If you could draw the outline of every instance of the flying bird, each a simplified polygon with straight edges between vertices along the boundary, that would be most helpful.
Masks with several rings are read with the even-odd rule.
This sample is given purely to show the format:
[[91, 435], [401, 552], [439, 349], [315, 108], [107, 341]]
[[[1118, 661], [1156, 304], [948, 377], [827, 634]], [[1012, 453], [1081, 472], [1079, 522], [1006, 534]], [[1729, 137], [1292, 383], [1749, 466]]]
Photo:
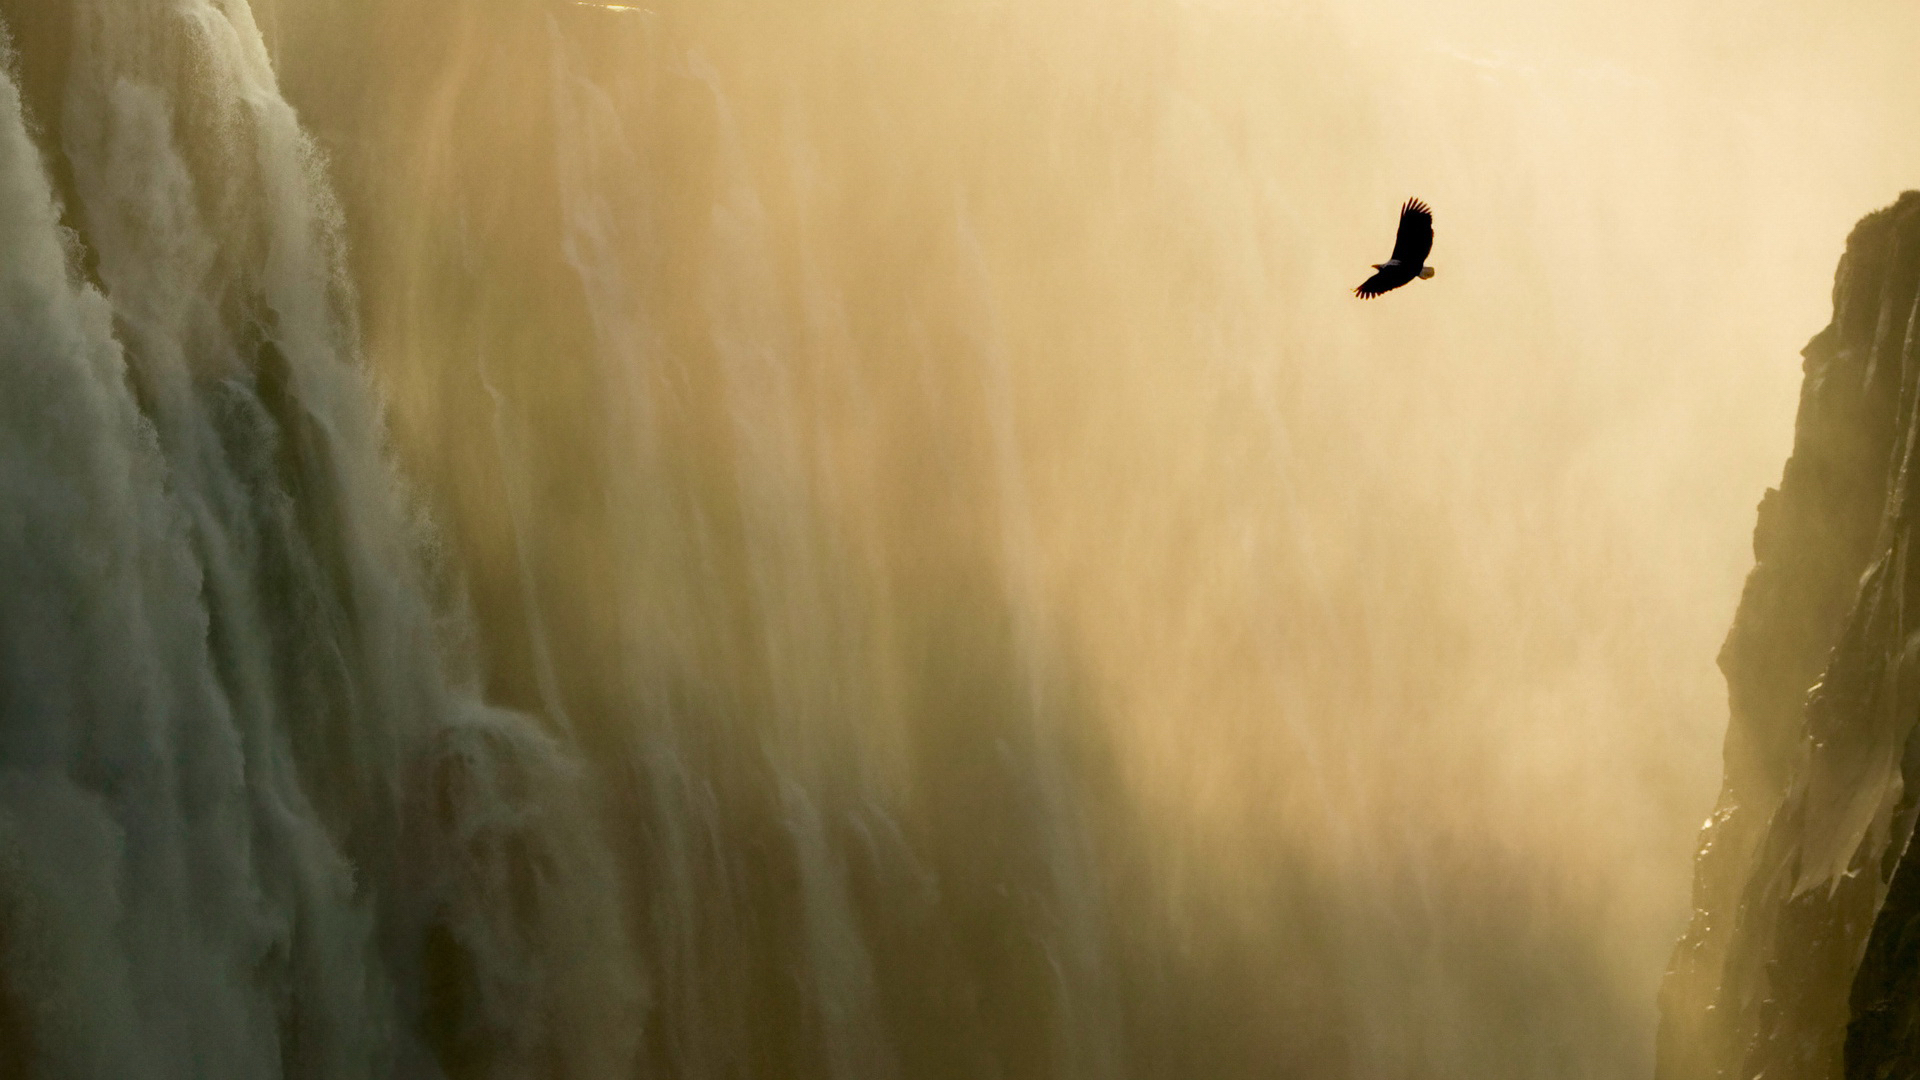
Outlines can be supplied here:
[[1433, 243], [1432, 213], [1430, 207], [1419, 199], [1410, 199], [1402, 206], [1397, 236], [1391, 257], [1387, 262], [1372, 265], [1377, 272], [1353, 290], [1355, 295], [1368, 300], [1415, 280], [1434, 277], [1435, 269], [1424, 264]]

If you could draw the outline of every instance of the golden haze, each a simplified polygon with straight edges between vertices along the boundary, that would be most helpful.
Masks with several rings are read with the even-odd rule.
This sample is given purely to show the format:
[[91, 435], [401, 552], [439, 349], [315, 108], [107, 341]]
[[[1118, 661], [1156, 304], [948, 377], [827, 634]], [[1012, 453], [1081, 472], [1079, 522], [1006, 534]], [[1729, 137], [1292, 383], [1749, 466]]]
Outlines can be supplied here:
[[[1689, 849], [1716, 782], [1725, 697], [1713, 660], [1748, 565], [1753, 508], [1789, 447], [1801, 343], [1824, 323], [1833, 264], [1849, 224], [1920, 178], [1920, 148], [1901, 136], [1920, 78], [1895, 48], [1920, 30], [1912, 5], [1585, 3], [1092, 2], [473, 4], [451, 13], [343, 0], [264, 11], [290, 96], [333, 154], [348, 213], [370, 354], [389, 394], [400, 452], [470, 565], [481, 613], [534, 609], [557, 644], [490, 617], [496, 694], [536, 710], [564, 698], [583, 727], [620, 723], [598, 663], [738, 718], [782, 774], [903, 809], [915, 805], [917, 731], [946, 724], [924, 669], [947, 662], [1021, 686], [1045, 721], [1090, 733], [1116, 778], [1113, 797], [1080, 808], [1107, 843], [1107, 901], [1141, 936], [1168, 935], [1278, 1017], [1336, 1015], [1355, 1076], [1645, 1075], [1656, 978], [1686, 914]], [[1437, 277], [1366, 304], [1347, 293], [1390, 248], [1395, 208], [1411, 195], [1435, 206]]]

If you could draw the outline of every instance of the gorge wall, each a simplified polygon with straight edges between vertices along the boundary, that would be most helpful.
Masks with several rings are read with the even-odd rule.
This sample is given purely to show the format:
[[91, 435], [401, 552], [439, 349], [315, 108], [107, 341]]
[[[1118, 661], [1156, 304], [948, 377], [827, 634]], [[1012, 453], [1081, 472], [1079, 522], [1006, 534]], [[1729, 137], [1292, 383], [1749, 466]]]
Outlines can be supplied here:
[[1751, 575], [1721, 657], [1731, 704], [1722, 794], [1701, 836], [1692, 920], [1663, 986], [1658, 1075], [1665, 1080], [1906, 1077], [1920, 1065], [1920, 850], [1911, 845], [1920, 790], [1920, 627], [1907, 617], [1920, 608], [1920, 323], [1920, 192], [1909, 192], [1853, 229], [1835, 277], [1832, 322], [1808, 344], [1793, 450], [1780, 484], [1760, 502]]
[[[1138, 0], [0, 0], [0, 1078], [530, 1080], [1640, 1079], [1652, 1065], [1653, 988], [1678, 925], [1692, 823], [1711, 786], [1721, 687], [1708, 661], [1743, 571], [1747, 498], [1779, 460], [1791, 373], [1746, 374], [1818, 289], [1790, 250], [1827, 238], [1906, 166], [1901, 143], [1852, 137], [1912, 100], [1900, 14], [1788, 1], [1775, 19], [1675, 20], [1664, 0], [1557, 5]], [[1410, 193], [1440, 208], [1439, 278], [1370, 306], [1347, 292]], [[1782, 608], [1844, 615], [1848, 554], [1820, 544]], [[1811, 31], [1882, 46], [1872, 63], [1802, 50]], [[1741, 776], [1789, 777], [1788, 753], [1756, 735]], [[1805, 660], [1752, 667], [1802, 689], [1819, 663]]]

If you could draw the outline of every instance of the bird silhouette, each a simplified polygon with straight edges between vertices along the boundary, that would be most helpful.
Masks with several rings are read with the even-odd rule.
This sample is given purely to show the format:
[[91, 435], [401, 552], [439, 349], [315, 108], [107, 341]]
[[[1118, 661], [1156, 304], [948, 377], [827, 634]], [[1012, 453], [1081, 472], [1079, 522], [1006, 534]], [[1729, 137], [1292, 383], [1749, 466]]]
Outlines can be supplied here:
[[1418, 279], [1427, 279], [1435, 276], [1434, 268], [1424, 265], [1433, 243], [1432, 211], [1428, 205], [1417, 199], [1410, 199], [1402, 206], [1397, 236], [1391, 258], [1386, 262], [1372, 265], [1376, 273], [1354, 289], [1354, 296], [1370, 299]]

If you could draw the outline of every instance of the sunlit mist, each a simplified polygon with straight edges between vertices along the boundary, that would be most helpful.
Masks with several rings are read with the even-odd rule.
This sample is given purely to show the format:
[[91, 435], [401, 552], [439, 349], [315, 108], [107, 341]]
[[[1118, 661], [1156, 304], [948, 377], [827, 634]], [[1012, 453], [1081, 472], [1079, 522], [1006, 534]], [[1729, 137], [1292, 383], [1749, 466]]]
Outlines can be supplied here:
[[[1750, 565], [1755, 505], [1789, 449], [1803, 342], [1826, 322], [1834, 263], [1851, 222], [1920, 181], [1920, 148], [1901, 126], [1920, 93], [1913, 4], [1252, 0], [656, 0], [643, 6], [531, 0], [120, 0], [2, 0], [21, 154], [0, 161], [66, 230], [44, 241], [101, 341], [126, 344], [129, 444], [187, 523], [142, 543], [213, 568], [165, 593], [260, 619], [262, 696], [312, 704], [260, 722], [289, 746], [290, 865], [311, 866], [319, 933], [366, 941], [322, 965], [298, 944], [235, 948], [234, 971], [328, 970], [325, 1022], [249, 1004], [220, 1013], [295, 1058], [360, 1032], [385, 1050], [320, 1055], [463, 1076], [971, 1077], [1629, 1078], [1650, 1074], [1658, 978], [1688, 914], [1689, 856], [1718, 784], [1726, 692], [1714, 659]], [[1415, 196], [1434, 207], [1433, 276], [1364, 303], [1350, 293], [1391, 250], [1399, 206]], [[310, 407], [308, 365], [335, 356], [372, 383]], [[274, 527], [208, 541], [223, 513], [327, 539], [280, 559]], [[246, 686], [215, 610], [206, 684]], [[397, 721], [377, 732], [340, 721], [386, 695]], [[294, 474], [309, 453], [353, 476], [336, 486]], [[307, 301], [245, 300], [311, 277]], [[232, 418], [257, 394], [270, 436]], [[217, 485], [195, 470], [255, 453]], [[260, 568], [221, 577], [229, 548]]]

